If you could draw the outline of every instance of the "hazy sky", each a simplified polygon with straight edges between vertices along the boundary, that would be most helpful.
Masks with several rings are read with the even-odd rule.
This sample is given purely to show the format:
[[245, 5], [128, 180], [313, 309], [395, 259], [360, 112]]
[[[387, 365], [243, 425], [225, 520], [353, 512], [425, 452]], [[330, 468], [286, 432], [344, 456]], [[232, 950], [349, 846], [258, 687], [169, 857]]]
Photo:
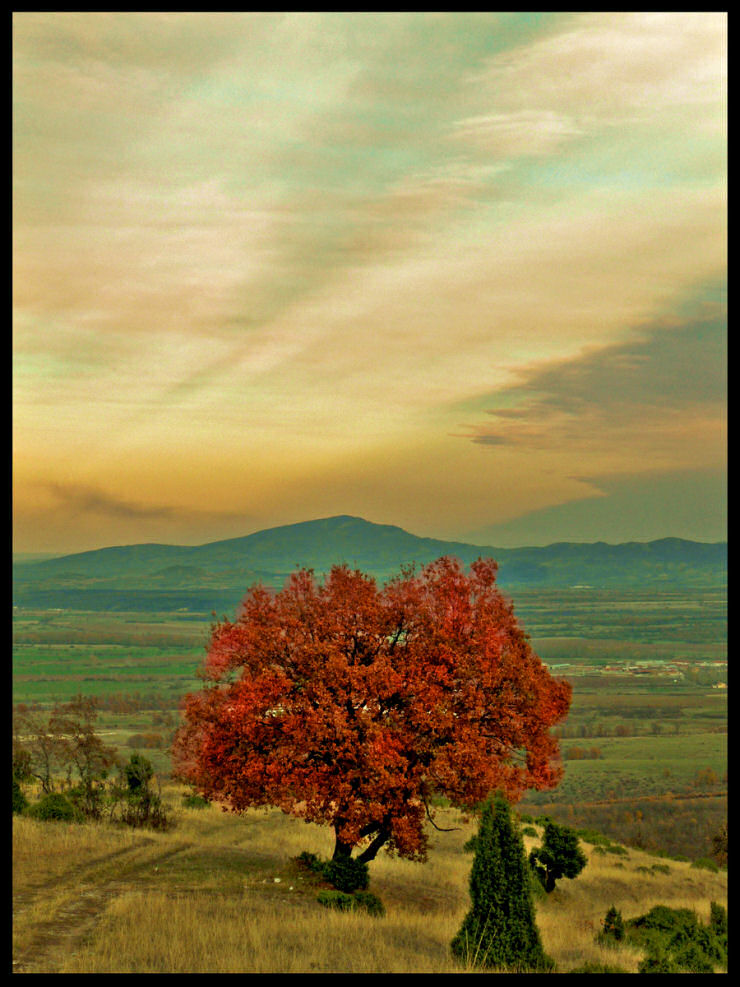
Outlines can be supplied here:
[[726, 17], [725, 13], [28, 13], [14, 14], [14, 531], [17, 551], [72, 551], [140, 541], [199, 543], [333, 514], [352, 514], [426, 535], [506, 546], [569, 540], [646, 540], [667, 535], [717, 541], [726, 538]]

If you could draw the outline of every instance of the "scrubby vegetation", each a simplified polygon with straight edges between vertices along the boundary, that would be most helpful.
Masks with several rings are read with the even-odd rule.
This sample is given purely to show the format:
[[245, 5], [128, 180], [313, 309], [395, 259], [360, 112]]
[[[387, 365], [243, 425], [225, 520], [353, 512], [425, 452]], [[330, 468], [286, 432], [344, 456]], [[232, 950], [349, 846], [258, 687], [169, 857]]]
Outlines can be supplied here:
[[[351, 893], [354, 903], [348, 910], [336, 906], [344, 893], [331, 886], [321, 871], [334, 846], [329, 830], [286, 817], [277, 810], [252, 810], [242, 817], [224, 812], [217, 804], [193, 809], [182, 804], [188, 789], [165, 782], [161, 794], [163, 804], [178, 826], [166, 831], [115, 826], [105, 819], [81, 822], [44, 822], [26, 815], [14, 816], [14, 954], [19, 972], [233, 972], [381, 972], [452, 973], [461, 969], [449, 946], [470, 909], [471, 854], [462, 849], [479, 825], [450, 807], [440, 807], [438, 821], [443, 830], [430, 833], [429, 861], [424, 865], [381, 854], [371, 865], [369, 889]], [[689, 862], [671, 862], [669, 874], [651, 869], [665, 862], [637, 849], [620, 856], [595, 854], [596, 844], [581, 843], [589, 862], [576, 879], [559, 882], [554, 892], [531, 898], [543, 952], [553, 960], [556, 972], [635, 972], [650, 957], [647, 945], [631, 937], [629, 923], [658, 905], [695, 912], [701, 926], [726, 922], [727, 873], [692, 868]], [[597, 941], [606, 912], [613, 907], [623, 916], [626, 938], [613, 944]], [[529, 873], [525, 855], [542, 841], [544, 826], [530, 822], [538, 837], [523, 836], [525, 874]], [[373, 898], [382, 903], [383, 913], [373, 911]]]
[[[109, 819], [129, 826], [169, 829], [174, 823], [163, 806], [160, 796], [152, 790], [153, 766], [147, 758], [134, 752], [125, 764], [113, 748], [103, 743], [96, 731], [97, 709], [93, 701], [80, 695], [68, 703], [54, 705], [48, 714], [25, 712], [15, 717], [13, 737], [13, 814], [25, 814], [43, 821], [73, 821]], [[41, 797], [30, 803], [22, 786], [30, 781], [40, 787]], [[110, 772], [115, 766], [119, 769], [117, 780]]]

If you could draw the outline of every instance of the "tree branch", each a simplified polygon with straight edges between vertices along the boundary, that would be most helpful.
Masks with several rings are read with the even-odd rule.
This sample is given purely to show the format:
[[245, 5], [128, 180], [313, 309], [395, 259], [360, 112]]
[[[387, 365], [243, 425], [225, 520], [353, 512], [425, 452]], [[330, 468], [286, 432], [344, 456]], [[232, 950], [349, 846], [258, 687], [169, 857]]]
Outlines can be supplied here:
[[427, 817], [429, 821], [433, 826], [437, 830], [441, 832], [447, 832], [458, 831], [461, 827], [444, 828], [437, 825], [432, 816], [430, 812], [429, 807], [426, 800], [422, 794], [421, 798], [425, 807]]

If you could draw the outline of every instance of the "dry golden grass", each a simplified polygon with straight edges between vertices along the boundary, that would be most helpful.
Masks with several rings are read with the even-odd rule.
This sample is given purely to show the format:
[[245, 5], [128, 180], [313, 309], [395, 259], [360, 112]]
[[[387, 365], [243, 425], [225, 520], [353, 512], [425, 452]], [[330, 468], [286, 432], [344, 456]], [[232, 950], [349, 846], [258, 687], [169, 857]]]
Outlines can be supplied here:
[[69, 958], [59, 973], [117, 973], [121, 972], [164, 973], [206, 972], [211, 973], [452, 972], [455, 968], [447, 955], [446, 942], [454, 930], [454, 917], [426, 919], [419, 915], [410, 917], [401, 909], [389, 909], [382, 921], [361, 913], [349, 914], [323, 909], [306, 900], [267, 897], [245, 889], [241, 896], [225, 899], [203, 893], [174, 898], [162, 891], [132, 892], [120, 898], [109, 908], [95, 936], [94, 947]]
[[60, 822], [45, 824], [29, 818], [14, 816], [12, 833], [13, 871], [13, 891], [17, 892], [41, 884], [48, 884], [74, 866], [80, 866], [142, 843], [142, 834], [131, 830], [119, 829], [103, 824], [91, 823], [85, 826]]
[[[439, 825], [455, 828], [452, 832], [433, 832], [428, 863], [418, 864], [382, 855], [371, 864], [371, 889], [385, 904], [386, 914], [378, 919], [363, 912], [341, 913], [319, 907], [315, 882], [293, 860], [303, 849], [328, 857], [333, 845], [330, 831], [286, 817], [276, 810], [251, 812], [240, 818], [212, 807], [202, 810], [179, 810], [178, 828], [165, 834], [132, 832], [107, 826], [71, 826], [21, 819], [17, 821], [15, 869], [19, 889], [32, 888], [44, 873], [54, 886], [54, 895], [25, 904], [17, 932], [21, 970], [68, 973], [307, 972], [460, 972], [451, 959], [448, 946], [469, 907], [468, 880], [473, 856], [461, 848], [475, 828], [454, 810], [440, 811]], [[594, 942], [602, 918], [612, 904], [628, 919], [658, 904], [693, 908], [706, 920], [712, 899], [727, 905], [727, 876], [656, 858], [635, 850], [619, 858], [595, 853], [586, 843], [589, 865], [575, 881], [562, 881], [549, 897], [537, 900], [537, 919], [545, 948], [562, 972], [589, 961], [616, 965], [636, 973], [641, 954], [629, 948], [609, 949]], [[34, 928], [51, 930], [66, 910], [69, 948], [53, 952], [42, 935], [34, 939]], [[98, 910], [81, 909], [77, 918], [69, 894], [83, 889]], [[668, 874], [643, 870], [657, 863], [670, 868]], [[74, 937], [74, 922], [84, 914], [87, 923]], [[527, 836], [527, 849], [537, 841]]]

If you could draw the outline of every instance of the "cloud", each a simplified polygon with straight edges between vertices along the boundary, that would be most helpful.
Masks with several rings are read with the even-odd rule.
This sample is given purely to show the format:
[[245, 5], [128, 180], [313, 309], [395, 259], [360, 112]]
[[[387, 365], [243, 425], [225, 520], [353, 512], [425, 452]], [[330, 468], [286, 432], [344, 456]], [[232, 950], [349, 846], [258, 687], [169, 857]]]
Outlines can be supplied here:
[[[246, 504], [269, 525], [261, 504], [300, 519], [303, 475], [315, 483], [313, 514], [332, 496], [338, 514], [350, 509], [327, 491], [354, 452], [347, 496], [370, 483], [363, 464], [378, 463], [367, 498], [413, 527], [419, 477], [402, 492], [384, 474], [385, 462], [427, 462], [429, 476], [465, 477], [466, 492], [438, 497], [433, 520], [452, 530], [491, 505], [491, 485], [503, 460], [513, 488], [497, 491], [496, 511], [541, 506], [594, 488], [567, 478], [578, 475], [631, 469], [661, 431], [660, 463], [674, 469], [678, 456], [716, 457], [717, 410], [708, 355], [685, 332], [681, 361], [681, 325], [666, 326], [663, 343], [655, 319], [682, 295], [725, 273], [724, 16], [715, 14], [293, 13], [20, 13], [14, 17], [14, 408], [17, 476], [75, 480], [67, 502], [92, 516], [179, 524], [163, 504]], [[695, 368], [681, 401], [671, 383], [686, 376], [685, 362]], [[449, 437], [460, 421], [470, 422], [466, 444]]]
[[[628, 341], [603, 347], [590, 347], [578, 357], [535, 365], [521, 372], [519, 382], [492, 395], [491, 407], [485, 410], [495, 423], [473, 425], [466, 434], [475, 443], [487, 446], [508, 445], [525, 449], [554, 448], [605, 457], [612, 453], [616, 469], [625, 469], [630, 453], [637, 458], [651, 454], [668, 458], [673, 466], [697, 456], [695, 465], [723, 462], [727, 379], [726, 358], [726, 313], [722, 290], [714, 289], [673, 315], [636, 331]], [[588, 458], [583, 458], [583, 472], [588, 472]]]
[[574, 114], [578, 122], [621, 124], [641, 118], [655, 119], [675, 106], [715, 107], [726, 85], [727, 14], [722, 12], [599, 12], [577, 16], [550, 35], [492, 57], [485, 68], [470, 72], [470, 84], [483, 89], [499, 104], [512, 111], [532, 109]]
[[595, 542], [602, 541], [617, 543], [629, 540], [646, 541], [668, 537], [678, 537], [711, 542], [727, 540], [727, 477], [725, 471], [698, 471], [692, 470], [658, 473], [648, 471], [616, 477], [591, 477], [595, 495], [530, 512], [504, 524], [492, 524], [468, 532], [466, 537], [475, 543], [507, 547], [550, 544], [557, 541]]
[[580, 135], [584, 131], [568, 116], [548, 109], [538, 110], [521, 109], [513, 112], [501, 112], [471, 117], [457, 121], [452, 135], [455, 139], [484, 147], [498, 158], [545, 155], [551, 153], [570, 138]]
[[91, 514], [116, 519], [157, 520], [174, 518], [176, 511], [174, 507], [149, 505], [128, 500], [110, 494], [98, 488], [77, 484], [47, 482], [44, 487], [51, 493], [61, 510], [73, 514]]

